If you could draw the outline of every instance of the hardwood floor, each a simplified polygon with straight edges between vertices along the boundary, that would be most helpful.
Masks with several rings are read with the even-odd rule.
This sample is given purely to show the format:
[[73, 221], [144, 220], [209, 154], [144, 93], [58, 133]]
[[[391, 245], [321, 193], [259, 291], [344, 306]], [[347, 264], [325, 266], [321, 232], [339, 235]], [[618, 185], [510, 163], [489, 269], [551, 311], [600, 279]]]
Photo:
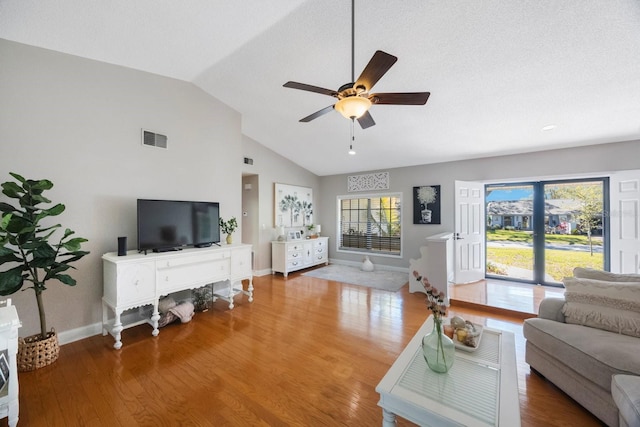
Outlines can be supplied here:
[[[225, 301], [217, 301], [208, 312], [198, 313], [190, 323], [170, 325], [162, 329], [159, 337], [151, 337], [151, 327], [143, 325], [123, 331], [123, 349], [112, 350], [112, 337], [96, 336], [63, 346], [59, 360], [52, 365], [33, 372], [20, 373], [20, 426], [240, 426], [251, 425], [274, 426], [318, 426], [322, 425], [379, 426], [383, 419], [375, 387], [428, 315], [423, 294], [410, 294], [407, 286], [395, 293], [308, 277], [295, 273], [285, 279], [280, 275], [254, 278], [255, 300], [251, 303], [237, 295], [234, 310], [228, 310]], [[524, 360], [524, 344], [521, 319], [462, 307], [453, 307], [450, 312], [488, 326], [513, 331], [516, 337], [520, 407], [523, 426], [598, 426], [597, 420], [550, 383], [530, 371]], [[411, 426], [409, 422], [399, 419], [398, 426]]]
[[487, 279], [467, 284], [449, 285], [449, 295], [452, 305], [458, 307], [464, 307], [480, 309], [486, 312], [508, 314], [513, 317], [524, 319], [537, 316], [539, 305], [542, 300], [547, 297], [560, 298], [564, 297], [564, 288], [560, 288], [528, 284], [517, 282]]

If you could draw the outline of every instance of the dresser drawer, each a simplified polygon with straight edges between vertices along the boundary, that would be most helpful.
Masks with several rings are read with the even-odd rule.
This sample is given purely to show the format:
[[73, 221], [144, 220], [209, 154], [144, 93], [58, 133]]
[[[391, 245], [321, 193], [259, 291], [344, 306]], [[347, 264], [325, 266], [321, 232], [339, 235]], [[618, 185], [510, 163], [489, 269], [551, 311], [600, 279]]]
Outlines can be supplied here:
[[287, 263], [287, 271], [292, 271], [303, 267], [304, 265], [304, 261], [301, 257], [300, 259], [290, 260]]
[[303, 258], [304, 253], [303, 255], [302, 247], [300, 250], [293, 252], [288, 252], [287, 255], [287, 260], [290, 261], [300, 260], [300, 262]]
[[287, 246], [287, 251], [289, 252], [302, 251], [303, 249], [303, 244], [301, 243], [288, 243]]
[[324, 248], [326, 247], [326, 243], [325, 239], [319, 239], [315, 241], [314, 240], [314, 244], [313, 242], [315, 248]]
[[194, 264], [179, 265], [171, 268], [163, 268], [158, 270], [157, 286], [159, 295], [165, 295], [174, 291], [196, 286], [200, 286], [218, 281], [227, 279], [230, 273], [230, 259], [211, 260]]
[[203, 263], [220, 260], [229, 259], [231, 256], [231, 250], [225, 250], [223, 251], [209, 252], [206, 254], [190, 254], [187, 256], [181, 256], [159, 260], [156, 262], [158, 270], [170, 269], [171, 268], [187, 266], [194, 264]]

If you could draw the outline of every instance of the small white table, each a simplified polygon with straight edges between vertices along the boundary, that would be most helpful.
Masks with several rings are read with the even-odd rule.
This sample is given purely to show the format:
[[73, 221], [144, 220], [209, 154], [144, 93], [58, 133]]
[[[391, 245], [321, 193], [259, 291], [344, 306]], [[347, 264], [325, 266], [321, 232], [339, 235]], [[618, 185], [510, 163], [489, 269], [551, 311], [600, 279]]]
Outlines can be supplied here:
[[479, 348], [474, 353], [456, 349], [454, 364], [448, 373], [442, 374], [431, 371], [423, 357], [421, 346], [422, 338], [433, 329], [433, 319], [431, 315], [409, 343], [375, 389], [381, 395], [378, 405], [383, 408], [383, 427], [395, 426], [396, 416], [400, 416], [422, 426], [476, 426], [480, 427], [495, 426], [520, 427], [520, 418], [515, 349], [515, 341], [513, 333], [484, 327]]
[[21, 325], [15, 306], [11, 305], [11, 299], [0, 302], [0, 418], [8, 417], [8, 425], [11, 427], [16, 427], [19, 415], [19, 408], [17, 362], [16, 358], [18, 343], [18, 329]]

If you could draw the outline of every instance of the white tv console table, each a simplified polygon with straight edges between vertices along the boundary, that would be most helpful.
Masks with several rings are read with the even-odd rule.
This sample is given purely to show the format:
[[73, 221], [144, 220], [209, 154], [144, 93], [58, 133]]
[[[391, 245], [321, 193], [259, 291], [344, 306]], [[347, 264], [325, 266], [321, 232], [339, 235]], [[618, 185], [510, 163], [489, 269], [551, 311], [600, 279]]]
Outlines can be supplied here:
[[[198, 288], [216, 282], [229, 281], [228, 287], [214, 291], [214, 300], [219, 298], [229, 302], [229, 308], [234, 309], [233, 297], [240, 293], [247, 295], [249, 303], [253, 301], [252, 269], [252, 246], [245, 243], [205, 248], [192, 248], [169, 252], [141, 254], [136, 251], [129, 251], [126, 256], [119, 256], [114, 252], [103, 255], [104, 294], [102, 299], [103, 307], [103, 335], [109, 333], [115, 338], [114, 349], [122, 348], [121, 333], [123, 329], [148, 322], [153, 327], [152, 336], [159, 335], [158, 323], [160, 316], [158, 309], [159, 298], [178, 291]], [[123, 326], [121, 316], [124, 311], [145, 306], [153, 305], [152, 316]], [[242, 280], [249, 280], [247, 290], [243, 289]], [[114, 312], [115, 318], [109, 320], [109, 309]]]

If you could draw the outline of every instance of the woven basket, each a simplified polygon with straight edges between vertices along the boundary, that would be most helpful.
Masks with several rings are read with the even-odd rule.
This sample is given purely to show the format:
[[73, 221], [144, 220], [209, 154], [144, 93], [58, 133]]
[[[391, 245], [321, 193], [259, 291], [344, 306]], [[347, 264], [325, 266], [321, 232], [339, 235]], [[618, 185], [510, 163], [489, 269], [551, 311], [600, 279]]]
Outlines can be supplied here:
[[56, 361], [59, 355], [59, 347], [58, 338], [56, 332], [52, 329], [47, 335], [46, 339], [42, 339], [40, 334], [33, 335], [25, 338], [19, 338], [18, 346], [17, 363], [18, 371], [22, 372], [31, 371], [42, 367], [47, 366]]

